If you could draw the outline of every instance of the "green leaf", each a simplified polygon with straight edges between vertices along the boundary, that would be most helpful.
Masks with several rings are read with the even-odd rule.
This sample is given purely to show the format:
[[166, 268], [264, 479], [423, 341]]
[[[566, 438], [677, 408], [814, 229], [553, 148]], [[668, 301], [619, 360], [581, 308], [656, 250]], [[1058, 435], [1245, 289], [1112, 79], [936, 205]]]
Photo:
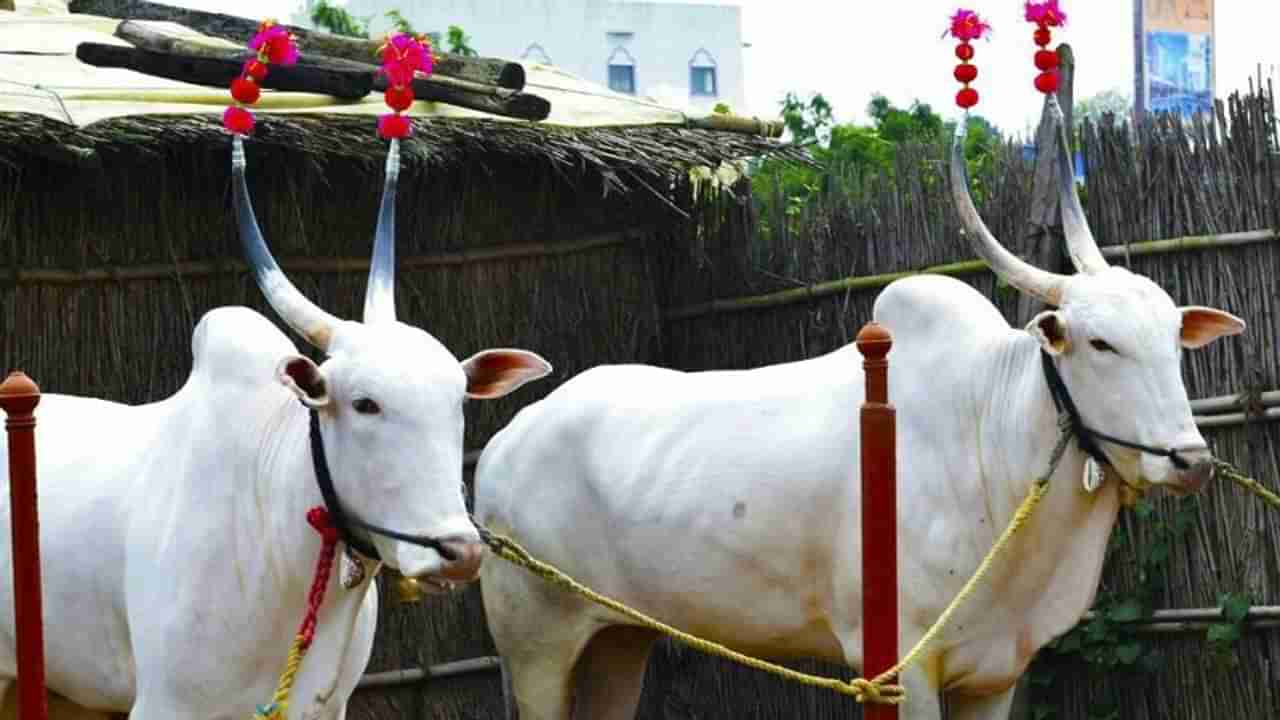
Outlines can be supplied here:
[[1143, 647], [1141, 643], [1137, 641], [1132, 641], [1119, 646], [1116, 651], [1117, 658], [1122, 664], [1131, 665], [1139, 658], [1143, 651]]
[[1056, 678], [1056, 672], [1048, 668], [1036, 668], [1030, 674], [1029, 680], [1032, 685], [1038, 687], [1048, 687], [1052, 685]]
[[1058, 715], [1058, 708], [1049, 704], [1037, 703], [1032, 706], [1032, 720], [1050, 720]]
[[1133, 509], [1134, 514], [1139, 520], [1146, 521], [1154, 514], [1154, 507], [1150, 501], [1146, 499], [1142, 499], [1137, 502]]
[[1233, 644], [1242, 636], [1241, 626], [1237, 624], [1215, 623], [1208, 628], [1207, 635], [1207, 639], [1210, 644], [1221, 646], [1225, 645], [1228, 646]]
[[1133, 622], [1143, 617], [1144, 613], [1143, 604], [1137, 599], [1131, 598], [1118, 604], [1107, 611], [1107, 618], [1114, 622]]
[[1224, 616], [1226, 620], [1232, 623], [1240, 623], [1245, 620], [1251, 607], [1251, 604], [1248, 597], [1242, 594], [1228, 592], [1221, 595], [1219, 599], [1219, 604]]

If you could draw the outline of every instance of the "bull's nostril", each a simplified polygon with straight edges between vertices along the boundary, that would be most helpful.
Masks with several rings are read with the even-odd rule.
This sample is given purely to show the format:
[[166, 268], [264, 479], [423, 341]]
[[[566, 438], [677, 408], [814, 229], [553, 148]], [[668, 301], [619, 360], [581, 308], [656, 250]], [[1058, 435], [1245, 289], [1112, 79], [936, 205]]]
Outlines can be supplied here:
[[449, 580], [459, 582], [467, 582], [475, 578], [482, 563], [485, 546], [481, 543], [464, 541], [444, 542], [444, 545], [453, 556], [452, 560], [447, 560], [439, 575]]

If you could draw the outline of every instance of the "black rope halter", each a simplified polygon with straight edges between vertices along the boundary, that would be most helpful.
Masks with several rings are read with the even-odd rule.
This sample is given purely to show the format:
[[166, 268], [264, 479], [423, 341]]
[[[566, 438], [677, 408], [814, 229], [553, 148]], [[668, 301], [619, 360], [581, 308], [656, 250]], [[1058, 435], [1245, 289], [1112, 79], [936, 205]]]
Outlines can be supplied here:
[[345, 513], [338, 498], [327, 461], [320, 429], [319, 414], [314, 408], [309, 408], [310, 424], [310, 448], [317, 482], [327, 510], [344, 543], [362, 555], [373, 560], [381, 560], [380, 554], [370, 541], [355, 536], [352, 527], [415, 545], [433, 549], [449, 562], [457, 556], [439, 540], [431, 537], [410, 535], [372, 524]]
[[1161, 457], [1167, 457], [1178, 470], [1188, 469], [1191, 465], [1174, 449], [1153, 447], [1117, 438], [1086, 426], [1070, 395], [1051, 355], [1042, 349], [1041, 354], [1045, 377], [1052, 397], [1059, 412], [1064, 412], [1069, 416], [1072, 430], [1077, 437], [1079, 448], [1101, 465], [1115, 467], [1101, 447], [1099, 441], [1133, 449], [1149, 454]]

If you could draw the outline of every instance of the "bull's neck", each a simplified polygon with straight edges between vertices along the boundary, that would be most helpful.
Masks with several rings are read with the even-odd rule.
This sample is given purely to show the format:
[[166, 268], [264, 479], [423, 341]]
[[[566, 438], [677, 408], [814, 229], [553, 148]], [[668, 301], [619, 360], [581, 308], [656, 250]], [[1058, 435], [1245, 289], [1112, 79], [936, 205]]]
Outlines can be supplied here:
[[[1046, 473], [1061, 434], [1057, 410], [1045, 379], [1039, 343], [1028, 334], [1012, 333], [998, 340], [992, 349], [995, 372], [987, 373], [976, 397], [980, 419], [981, 458], [983, 473], [988, 479], [989, 500], [1008, 511], [1000, 514], [1009, 516], [1030, 490], [1034, 482]], [[1060, 460], [1050, 482], [1055, 485], [1080, 486], [1086, 457], [1073, 439]]]
[[[1118, 489], [1111, 481], [1095, 492], [1085, 492], [1082, 481], [1087, 457], [1072, 437], [1049, 481], [1050, 487], [1027, 524], [1014, 539], [1008, 553], [1019, 559], [992, 580], [1006, 589], [1000, 596], [1025, 606], [1018, 610], [1039, 620], [1034, 640], [1041, 643], [1072, 626], [1092, 602], [1101, 574], [1106, 545], [1118, 515]], [[1046, 474], [1061, 433], [1058, 414], [1044, 376], [1039, 343], [1027, 334], [1012, 333], [993, 347], [996, 372], [990, 373], [979, 397], [981, 462], [993, 532], [999, 533], [1005, 528], [1038, 479]]]
[[309, 410], [291, 397], [275, 411], [263, 432], [255, 465], [255, 507], [249, 508], [254, 526], [263, 528], [271, 573], [280, 580], [293, 584], [310, 582], [321, 545], [319, 535], [308, 523], [306, 516], [309, 509], [323, 504], [310, 451]]

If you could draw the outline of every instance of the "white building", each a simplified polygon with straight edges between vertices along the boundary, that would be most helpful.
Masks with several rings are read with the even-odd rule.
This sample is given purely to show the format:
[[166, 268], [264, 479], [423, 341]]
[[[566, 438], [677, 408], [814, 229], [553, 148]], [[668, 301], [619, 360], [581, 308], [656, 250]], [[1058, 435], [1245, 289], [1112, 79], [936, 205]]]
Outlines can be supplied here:
[[444, 34], [450, 24], [463, 28], [480, 55], [548, 64], [620, 92], [646, 97], [693, 114], [708, 114], [717, 103], [725, 103], [733, 112], [746, 114], [740, 12], [737, 6], [617, 0], [347, 0], [346, 9], [357, 19], [371, 18], [371, 35], [375, 36], [391, 29], [384, 13], [396, 9], [417, 31]]

